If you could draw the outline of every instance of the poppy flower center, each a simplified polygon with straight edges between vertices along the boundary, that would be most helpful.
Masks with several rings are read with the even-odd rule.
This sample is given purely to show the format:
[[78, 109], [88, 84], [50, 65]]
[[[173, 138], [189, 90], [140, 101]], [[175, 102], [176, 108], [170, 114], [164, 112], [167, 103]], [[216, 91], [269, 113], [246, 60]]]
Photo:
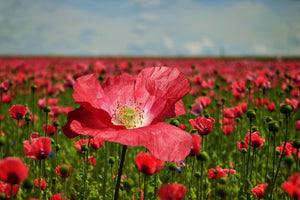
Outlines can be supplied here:
[[12, 184], [18, 184], [20, 180], [20, 179], [17, 173], [13, 172], [9, 172], [7, 175], [8, 182]]
[[141, 104], [137, 103], [136, 103], [128, 105], [127, 104], [123, 105], [119, 102], [117, 102], [116, 110], [115, 108], [113, 111], [113, 123], [120, 125], [124, 125], [127, 129], [131, 129], [136, 128], [142, 126], [143, 120], [144, 119], [143, 116], [144, 110], [143, 110], [138, 106]]

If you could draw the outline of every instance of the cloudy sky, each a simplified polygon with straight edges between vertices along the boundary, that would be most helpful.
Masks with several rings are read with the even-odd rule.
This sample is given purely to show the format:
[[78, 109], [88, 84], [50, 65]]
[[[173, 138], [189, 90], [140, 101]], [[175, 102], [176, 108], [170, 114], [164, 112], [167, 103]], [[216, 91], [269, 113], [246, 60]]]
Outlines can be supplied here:
[[300, 55], [300, 1], [296, 0], [228, 0], [224, 1], [218, 0], [48, 0], [0, 0], [0, 54], [5, 55], [13, 54], [66, 55], [89, 55], [93, 56], [100, 55], [105, 56], [109, 55], [116, 56], [124, 55], [175, 56], [235, 55]]

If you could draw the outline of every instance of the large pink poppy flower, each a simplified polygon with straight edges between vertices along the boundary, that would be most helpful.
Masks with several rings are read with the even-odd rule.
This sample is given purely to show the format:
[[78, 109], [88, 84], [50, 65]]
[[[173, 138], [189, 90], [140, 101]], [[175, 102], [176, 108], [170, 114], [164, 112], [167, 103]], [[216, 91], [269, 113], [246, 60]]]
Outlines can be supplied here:
[[71, 139], [79, 135], [79, 134], [99, 138], [107, 141], [120, 143], [129, 146], [144, 146], [157, 158], [164, 161], [181, 161], [189, 154], [192, 142], [192, 137], [187, 133], [176, 127], [160, 121], [163, 119], [170, 118], [185, 114], [185, 109], [181, 98], [185, 96], [190, 90], [189, 83], [183, 74], [178, 69], [163, 67], [157, 67], [143, 69], [138, 75], [129, 75], [125, 73], [119, 76], [109, 78], [105, 84], [101, 85], [95, 75], [88, 75], [78, 78], [74, 86], [73, 99], [82, 106], [68, 114], [68, 122], [63, 128], [65, 135]]

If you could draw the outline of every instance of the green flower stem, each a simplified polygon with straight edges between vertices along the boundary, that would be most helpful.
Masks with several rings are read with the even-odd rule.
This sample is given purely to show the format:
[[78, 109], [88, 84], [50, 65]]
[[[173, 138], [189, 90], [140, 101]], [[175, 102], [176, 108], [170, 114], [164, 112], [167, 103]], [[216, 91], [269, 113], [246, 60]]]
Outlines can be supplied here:
[[45, 137], [46, 137], [48, 126], [48, 112], [46, 112], [46, 122], [45, 133]]
[[200, 168], [201, 166], [200, 171], [201, 175], [200, 176], [200, 199], [202, 199], [203, 193], [202, 189], [203, 187], [203, 163], [202, 160], [200, 166], [201, 164]]
[[268, 167], [269, 155], [270, 147], [269, 149], [270, 144], [269, 146], [270, 140], [270, 135], [271, 137], [270, 131], [268, 131], [267, 144], [267, 158], [266, 162], [265, 175], [265, 182], [267, 181]]
[[122, 153], [120, 163], [118, 172], [117, 183], [115, 189], [115, 191], [114, 200], [118, 200], [119, 193], [120, 183], [122, 172], [125, 159], [125, 158], [127, 147], [126, 145], [123, 145]]
[[252, 137], [252, 118], [250, 118], [250, 139], [249, 143], [248, 156], [247, 165], [247, 169], [246, 172], [248, 176], [248, 174], [249, 164], [251, 155], [251, 151]]
[[275, 170], [276, 156], [276, 149], [275, 151], [276, 145], [276, 136], [274, 131], [273, 133], [273, 167], [272, 171], [273, 171], [272, 175], [273, 179], [275, 175]]
[[35, 94], [33, 90], [32, 95], [32, 120], [33, 118], [32, 123], [32, 128], [34, 131], [34, 123], [35, 109]]
[[145, 175], [144, 178], [144, 200], [147, 200], [148, 186], [148, 179], [149, 179], [148, 175]]
[[107, 174], [107, 148], [108, 147], [104, 146], [104, 174], [103, 189], [103, 199], [107, 199], [105, 198], [106, 190]]

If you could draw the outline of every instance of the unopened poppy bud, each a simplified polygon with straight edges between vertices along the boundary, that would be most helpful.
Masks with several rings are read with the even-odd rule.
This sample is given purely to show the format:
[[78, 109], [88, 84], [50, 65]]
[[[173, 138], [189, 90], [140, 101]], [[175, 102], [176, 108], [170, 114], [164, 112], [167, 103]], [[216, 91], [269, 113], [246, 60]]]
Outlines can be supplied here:
[[247, 149], [246, 148], [242, 148], [242, 149], [241, 153], [246, 154], [247, 153]]
[[31, 120], [31, 116], [26, 114], [25, 119], [26, 122], [30, 122]]
[[173, 163], [169, 163], [169, 168], [172, 172], [173, 171], [177, 170], [177, 168], [176, 164], [172, 162]]
[[289, 90], [290, 92], [293, 88], [293, 86], [290, 82], [287, 86], [287, 87]]
[[23, 182], [23, 187], [28, 190], [31, 190], [34, 186], [34, 181], [28, 178]]
[[299, 149], [300, 147], [300, 140], [298, 139], [297, 139], [293, 141], [293, 147]]
[[219, 187], [216, 192], [218, 196], [223, 197], [227, 196], [227, 191], [225, 187]]
[[195, 65], [191, 65], [191, 68], [194, 69], [195, 69]]
[[194, 134], [198, 133], [198, 130], [197, 129], [193, 129], [192, 128], [191, 133]]
[[26, 77], [24, 80], [23, 78], [23, 83], [27, 84], [28, 83], [28, 79]]
[[203, 162], [210, 160], [209, 159], [209, 155], [205, 152], [200, 152], [197, 156], [197, 160]]
[[99, 77], [99, 80], [102, 84], [103, 80], [104, 82], [105, 76], [101, 74]]
[[59, 151], [60, 149], [60, 145], [58, 144], [56, 144], [56, 151]]
[[205, 110], [203, 114], [205, 118], [209, 118], [209, 113], [206, 111]]
[[60, 121], [54, 121], [53, 124], [56, 128], [57, 127], [60, 125], [59, 122]]
[[13, 80], [9, 80], [9, 86], [12, 86], [14, 84]]
[[258, 131], [258, 127], [256, 126], [252, 126], [252, 128], [253, 132], [254, 132]]
[[268, 124], [269, 131], [277, 132], [279, 129], [279, 123], [277, 121], [273, 120], [274, 121], [270, 121]]
[[0, 137], [0, 146], [3, 146], [5, 143], [5, 138], [1, 136]]
[[180, 123], [177, 119], [172, 119], [174, 120], [171, 120], [170, 124], [171, 124], [178, 127]]
[[192, 104], [189, 104], [188, 107], [188, 109], [192, 109]]
[[194, 178], [198, 178], [197, 179], [201, 177], [201, 173], [199, 172], [195, 172], [194, 176], [196, 177]]
[[277, 76], [278, 75], [280, 74], [280, 70], [278, 68], [276, 71]]
[[226, 102], [226, 98], [224, 97], [222, 97], [221, 100], [222, 103], [225, 103]]
[[33, 92], [37, 89], [37, 85], [36, 84], [32, 84], [31, 87], [31, 89]]
[[281, 153], [279, 149], [276, 150], [276, 155], [280, 155]]
[[61, 166], [60, 171], [60, 172], [62, 176], [62, 177], [66, 177], [69, 171], [69, 166]]
[[202, 91], [201, 94], [201, 95], [206, 96], [207, 94], [207, 92], [206, 91]]
[[113, 157], [109, 157], [109, 164], [113, 165], [115, 162], [115, 158]]
[[273, 120], [274, 119], [270, 116], [267, 116], [265, 120], [266, 120], [267, 123]]
[[214, 74], [217, 75], [218, 73], [218, 71], [215, 67], [214, 72]]
[[217, 107], [220, 107], [221, 105], [220, 101], [219, 103], [218, 101], [216, 104]]
[[6, 194], [4, 193], [0, 193], [0, 200], [5, 200], [6, 198]]
[[222, 176], [219, 180], [219, 183], [223, 185], [225, 185], [227, 182], [227, 178], [223, 177]]
[[216, 83], [215, 86], [216, 89], [219, 89], [220, 88], [220, 84], [218, 83]]
[[47, 113], [51, 111], [51, 107], [47, 105], [44, 107], [44, 112], [48, 112]]
[[240, 118], [238, 117], [234, 119], [236, 120], [235, 121], [238, 123], [240, 122]]
[[280, 108], [280, 112], [284, 114], [288, 114], [292, 112], [293, 111], [293, 107], [291, 105], [287, 104], [283, 104]]
[[253, 87], [250, 83], [248, 86], [248, 90], [251, 90]]
[[124, 185], [124, 189], [128, 192], [133, 188], [135, 184], [134, 185], [134, 181], [130, 178], [129, 178], [125, 180]]
[[255, 118], [256, 114], [254, 110], [253, 109], [249, 109], [247, 112], [247, 117], [252, 119]]
[[82, 144], [81, 149], [81, 151], [85, 152], [83, 151], [88, 151], [88, 145], [86, 144]]
[[291, 168], [294, 162], [294, 157], [292, 156], [285, 156], [284, 159], [284, 163], [288, 166], [286, 167]]

